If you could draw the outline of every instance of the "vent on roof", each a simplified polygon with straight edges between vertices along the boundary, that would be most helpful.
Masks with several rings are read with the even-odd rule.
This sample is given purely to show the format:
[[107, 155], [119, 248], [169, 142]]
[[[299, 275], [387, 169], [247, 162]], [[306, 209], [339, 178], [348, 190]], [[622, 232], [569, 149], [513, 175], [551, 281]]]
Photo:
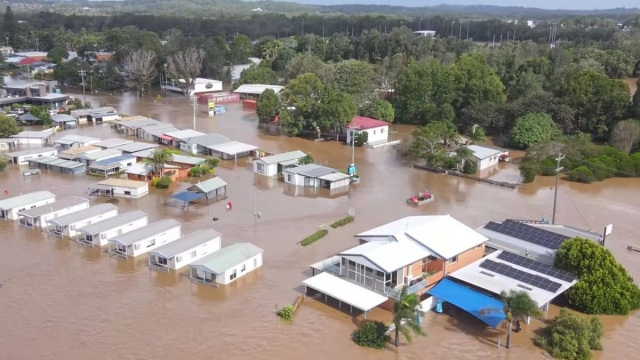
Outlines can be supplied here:
[[523, 285], [519, 284], [517, 286], [526, 290], [530, 291], [534, 290], [533, 289]]
[[495, 275], [484, 271], [480, 271], [480, 273], [490, 277], [494, 277]]

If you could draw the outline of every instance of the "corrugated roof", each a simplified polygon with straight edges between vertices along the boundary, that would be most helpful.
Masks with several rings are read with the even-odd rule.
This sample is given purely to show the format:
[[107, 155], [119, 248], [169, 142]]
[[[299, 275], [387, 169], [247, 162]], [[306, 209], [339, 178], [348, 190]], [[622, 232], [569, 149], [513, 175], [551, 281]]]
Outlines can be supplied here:
[[171, 132], [180, 131], [180, 129], [175, 127], [173, 124], [165, 123], [161, 124], [159, 124], [152, 126], [143, 127], [140, 129], [145, 132], [154, 136], [160, 136], [164, 134], [166, 132]]
[[309, 164], [285, 169], [284, 172], [303, 175], [309, 177], [316, 178], [330, 174], [338, 172], [338, 170], [316, 164]]
[[67, 155], [75, 155], [82, 154], [88, 152], [95, 152], [100, 151], [100, 148], [96, 146], [92, 145], [86, 145], [88, 146], [83, 146], [75, 148], [70, 149], [60, 152], [60, 154]]
[[118, 150], [114, 149], [106, 149], [108, 150], [104, 150], [96, 152], [89, 153], [85, 153], [79, 156], [78, 157], [78, 158], [88, 160], [96, 160], [119, 156], [122, 155], [122, 152]]
[[[79, 135], [66, 135], [54, 141], [54, 143], [87, 143], [100, 141], [100, 139], [98, 138]], [[75, 120], [75, 118], [72, 119]]]
[[206, 193], [210, 192], [228, 185], [225, 181], [219, 177], [215, 177], [198, 183], [188, 188], [191, 191], [200, 191]]
[[104, 186], [110, 186], [130, 188], [139, 188], [148, 184], [143, 181], [137, 181], [125, 179], [109, 178], [92, 185], [89, 187], [91, 188], [95, 186], [99, 187]]
[[319, 177], [320, 179], [332, 182], [338, 181], [350, 178], [350, 176], [346, 174], [339, 172], [334, 172], [336, 173], [329, 174], [322, 176]]
[[124, 154], [119, 156], [111, 158], [100, 160], [95, 162], [94, 165], [98, 164], [99, 165], [109, 165], [122, 162], [127, 160], [134, 159], [134, 157], [130, 154]]
[[85, 164], [78, 162], [57, 158], [48, 157], [38, 157], [40, 158], [30, 159], [29, 163], [43, 164], [56, 167], [70, 169], [74, 169], [82, 167], [85, 167]]
[[172, 162], [191, 165], [193, 166], [205, 163], [206, 159], [201, 158], [197, 157], [193, 157], [181, 155], [174, 154]]
[[49, 214], [66, 208], [72, 207], [76, 205], [84, 203], [88, 204], [89, 200], [79, 197], [69, 197], [44, 206], [42, 206], [25, 210], [18, 213], [19, 214], [27, 217], [34, 218]]
[[191, 233], [183, 237], [168, 244], [162, 246], [150, 252], [157, 254], [165, 258], [171, 258], [177, 255], [198, 247], [205, 243], [217, 238], [220, 243], [221, 234], [213, 229], [202, 229]]
[[180, 140], [186, 140], [186, 139], [199, 137], [207, 135], [207, 134], [191, 129], [185, 129], [183, 130], [171, 132], [164, 132], [163, 134], [167, 135]]
[[498, 156], [502, 154], [502, 153], [507, 150], [502, 150], [486, 147], [475, 145], [470, 145], [466, 147], [473, 152], [473, 156], [479, 160], [483, 160], [489, 158], [493, 156]]
[[306, 155], [305, 153], [299, 150], [288, 152], [274, 155], [260, 158], [256, 161], [261, 161], [267, 164], [271, 164], [280, 163], [286, 161], [296, 160], [305, 157]]
[[127, 144], [134, 142], [133, 141], [125, 139], [115, 138], [110, 138], [108, 139], [102, 140], [93, 144], [95, 146], [105, 148], [111, 148]]
[[58, 151], [57, 149], [50, 147], [43, 147], [45, 148], [40, 148], [30, 149], [14, 152], [9, 153], [5, 154], [9, 157], [18, 157], [27, 155], [38, 154], [53, 152], [57, 153]]
[[156, 148], [158, 146], [157, 144], [153, 144], [138, 142], [132, 142], [127, 144], [119, 146], [112, 148], [128, 153], [132, 153], [144, 150]]
[[266, 89], [271, 89], [277, 94], [283, 90], [284, 86], [273, 85], [251, 84], [244, 84], [237, 88], [234, 93], [244, 94], [261, 95]]
[[[208, 134], [204, 135], [187, 138], [182, 139], [190, 143], [197, 144], [204, 147], [208, 147], [226, 143], [230, 142], [228, 137], [218, 134]], [[164, 133], [169, 136], [173, 136], [174, 133], [168, 134], [170, 133]]]
[[258, 147], [253, 145], [248, 144], [236, 141], [228, 142], [210, 146], [205, 146], [212, 150], [231, 155], [252, 151], [258, 149]]
[[113, 211], [118, 209], [115, 205], [109, 204], [98, 204], [82, 211], [76, 212], [52, 219], [46, 222], [56, 224], [59, 226], [66, 226], [88, 219]]
[[54, 133], [55, 135], [55, 129], [46, 129], [48, 130], [36, 131], [23, 131], [15, 135], [12, 135], [9, 137], [14, 138], [36, 138], [45, 139], [51, 137]]
[[164, 219], [148, 224], [148, 225], [130, 232], [113, 238], [108, 241], [111, 242], [117, 242], [123, 245], [127, 246], [146, 239], [155, 235], [163, 233], [176, 227], [181, 227], [181, 224], [177, 221], [173, 219]]
[[75, 122], [78, 120], [77, 119], [70, 115], [64, 114], [58, 114], [51, 116], [51, 118], [52, 121], [57, 123], [62, 122]]
[[96, 235], [106, 231], [114, 229], [120, 227], [134, 221], [149, 217], [142, 211], [138, 210], [134, 210], [129, 212], [123, 213], [111, 218], [77, 229], [77, 231], [90, 235]]
[[51, 199], [55, 199], [55, 195], [48, 191], [36, 191], [29, 193], [20, 195], [6, 199], [0, 201], [0, 209], [4, 210], [8, 210], [16, 208], [23, 206], [27, 206], [33, 204], [37, 202], [43, 201]]
[[190, 264], [191, 267], [203, 267], [218, 275], [263, 252], [263, 250], [255, 245], [247, 242], [239, 242], [223, 248], [217, 251], [216, 252]]
[[355, 116], [351, 122], [347, 126], [347, 128], [353, 128], [359, 130], [363, 130], [387, 126], [389, 125], [389, 123], [379, 120], [371, 118], [360, 116]]
[[117, 123], [124, 127], [126, 127], [132, 129], [136, 129], [157, 124], [162, 124], [160, 121], [152, 119], [147, 118], [144, 118], [140, 119], [130, 120], [122, 119], [118, 120]]

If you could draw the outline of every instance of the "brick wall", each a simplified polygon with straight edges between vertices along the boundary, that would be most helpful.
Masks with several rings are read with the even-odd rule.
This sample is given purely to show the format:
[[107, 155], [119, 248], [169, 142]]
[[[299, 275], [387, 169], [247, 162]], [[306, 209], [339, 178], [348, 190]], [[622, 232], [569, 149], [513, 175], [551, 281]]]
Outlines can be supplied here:
[[446, 272], [450, 273], [462, 268], [480, 259], [484, 256], [485, 246], [483, 243], [482, 245], [473, 249], [468, 250], [468, 251], [463, 253], [458, 256], [458, 261], [454, 263], [447, 263], [446, 268]]

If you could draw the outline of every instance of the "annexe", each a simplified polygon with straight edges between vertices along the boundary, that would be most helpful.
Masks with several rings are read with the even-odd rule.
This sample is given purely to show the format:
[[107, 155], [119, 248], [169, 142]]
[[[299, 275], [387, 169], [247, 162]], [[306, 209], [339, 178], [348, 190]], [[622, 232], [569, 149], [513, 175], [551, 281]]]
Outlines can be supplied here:
[[55, 202], [56, 196], [52, 193], [48, 191], [37, 191], [1, 200], [0, 201], [0, 219], [7, 221], [8, 220], [18, 220], [19, 218], [18, 213], [28, 209], [31, 209], [50, 204]]
[[208, 201], [212, 199], [218, 200], [226, 198], [226, 191], [227, 183], [221, 178], [216, 176], [216, 177], [198, 183], [188, 188], [187, 191], [195, 193], [202, 194]]
[[237, 160], [237, 158], [248, 157], [258, 149], [258, 147], [253, 145], [248, 144], [236, 141], [231, 141], [216, 145], [206, 146], [209, 150], [209, 154], [217, 157], [221, 159], [226, 160], [232, 159]]
[[149, 190], [148, 183], [143, 181], [137, 181], [124, 179], [110, 178], [89, 186], [88, 190], [89, 196], [108, 196], [113, 197], [138, 198], [142, 197], [148, 194]]
[[148, 217], [146, 213], [138, 210], [134, 210], [126, 213], [120, 214], [116, 216], [100, 222], [82, 227], [77, 230], [78, 234], [77, 241], [91, 246], [104, 246], [108, 244], [108, 240], [112, 238], [132, 231], [142, 227], [148, 225]]
[[124, 258], [131, 257], [135, 257], [146, 253], [166, 244], [173, 242], [181, 237], [181, 224], [173, 219], [164, 219], [152, 223], [140, 228], [125, 234], [116, 236], [108, 240], [108, 252], [113, 255]]
[[262, 256], [263, 250], [253, 244], [246, 242], [241, 242], [233, 244], [190, 264], [190, 276], [191, 280], [197, 282], [217, 287], [221, 284], [226, 285], [251, 272], [262, 266], [263, 260]]
[[20, 225], [33, 229], [37, 228], [46, 229], [48, 225], [47, 221], [58, 217], [84, 210], [89, 208], [89, 200], [79, 197], [69, 197], [46, 205], [18, 212], [18, 220]]
[[55, 236], [62, 237], [66, 236], [72, 238], [77, 235], [77, 229], [92, 224], [114, 217], [118, 215], [118, 208], [111, 204], [99, 204], [82, 211], [71, 213], [66, 215], [51, 219], [47, 221], [48, 225], [47, 231], [54, 234]]
[[191, 233], [173, 242], [149, 252], [149, 265], [152, 270], [158, 270], [168, 272], [170, 269], [177, 270], [194, 262], [213, 252], [218, 251], [221, 247], [221, 234], [213, 229], [202, 229]]

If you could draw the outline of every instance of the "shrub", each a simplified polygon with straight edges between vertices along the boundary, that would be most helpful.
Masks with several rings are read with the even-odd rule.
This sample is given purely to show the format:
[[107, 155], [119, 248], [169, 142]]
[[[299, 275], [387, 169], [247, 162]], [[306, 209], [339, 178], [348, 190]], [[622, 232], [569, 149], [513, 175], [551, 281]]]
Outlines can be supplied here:
[[312, 154], [308, 154], [299, 160], [299, 164], [302, 165], [310, 164], [314, 163], [315, 160], [314, 159], [311, 155]]
[[217, 168], [220, 162], [220, 158], [214, 156], [210, 156], [206, 158], [206, 165], [207, 165], [211, 168]]
[[293, 306], [291, 305], [287, 305], [277, 311], [277, 314], [282, 320], [291, 321], [295, 318], [294, 317]]
[[307, 246], [327, 235], [328, 231], [329, 230], [323, 229], [322, 229], [307, 237], [300, 242], [299, 245], [303, 246]]
[[592, 171], [588, 168], [585, 166], [581, 166], [574, 169], [569, 172], [569, 179], [573, 181], [585, 183], [590, 183], [594, 181], [594, 175]]
[[157, 188], [164, 189], [169, 188], [169, 187], [172, 183], [173, 182], [171, 178], [166, 176], [162, 176], [164, 177], [160, 178], [156, 185]]
[[552, 118], [548, 114], [538, 113], [531, 113], [518, 118], [510, 132], [510, 140], [513, 146], [520, 149], [526, 149], [533, 145], [558, 138], [561, 134]]
[[463, 173], [470, 175], [477, 173], [478, 169], [477, 163], [474, 161], [470, 160], [466, 160], [463, 169]]
[[540, 165], [541, 175], [546, 176], [552, 176], [556, 175], [557, 163], [557, 161], [553, 158], [546, 158]]
[[359, 346], [380, 349], [384, 348], [385, 346], [391, 339], [389, 335], [387, 335], [388, 327], [384, 323], [377, 321], [367, 321], [363, 327], [355, 331], [352, 336], [352, 340]]
[[570, 304], [586, 314], [626, 315], [633, 310], [640, 309], [640, 291], [624, 267], [617, 262], [611, 252], [593, 241], [580, 238], [574, 238], [564, 242], [556, 253], [555, 263], [556, 267], [566, 270], [576, 275], [580, 279], [568, 292], [567, 297]]
[[203, 165], [199, 165], [203, 173], [203, 175], [210, 174], [208, 173], [214, 172], [214, 169], [210, 166], [207, 164], [201, 164]]
[[191, 177], [199, 177], [203, 175], [203, 169], [199, 166], [195, 166], [189, 169], [188, 176]]
[[538, 336], [534, 339], [534, 344], [550, 353], [554, 358], [576, 360], [587, 360], [592, 358], [592, 350], [602, 350], [601, 339], [603, 334], [602, 325], [599, 319], [595, 317], [588, 319], [572, 313], [565, 309], [561, 309], [559, 316], [552, 320], [548, 326], [543, 330], [542, 335]]
[[0, 158], [0, 171], [6, 170], [4, 169], [6, 168], [8, 163], [6, 159], [4, 158]]
[[366, 131], [361, 131], [360, 133], [355, 136], [355, 146], [361, 147], [361, 146], [365, 145], [368, 141], [368, 132]]
[[346, 225], [354, 221], [354, 217], [352, 216], [348, 216], [335, 222], [330, 225], [331, 228], [335, 229], [342, 226]]
[[115, 198], [111, 198], [107, 200], [107, 203], [113, 204], [117, 204], [121, 201], [119, 199]]
[[153, 187], [157, 187], [158, 184], [160, 180], [161, 179], [157, 177], [152, 180], [152, 185]]
[[535, 163], [531, 161], [523, 161], [520, 166], [520, 171], [523, 183], [529, 183], [534, 181], [537, 172], [537, 168]]

